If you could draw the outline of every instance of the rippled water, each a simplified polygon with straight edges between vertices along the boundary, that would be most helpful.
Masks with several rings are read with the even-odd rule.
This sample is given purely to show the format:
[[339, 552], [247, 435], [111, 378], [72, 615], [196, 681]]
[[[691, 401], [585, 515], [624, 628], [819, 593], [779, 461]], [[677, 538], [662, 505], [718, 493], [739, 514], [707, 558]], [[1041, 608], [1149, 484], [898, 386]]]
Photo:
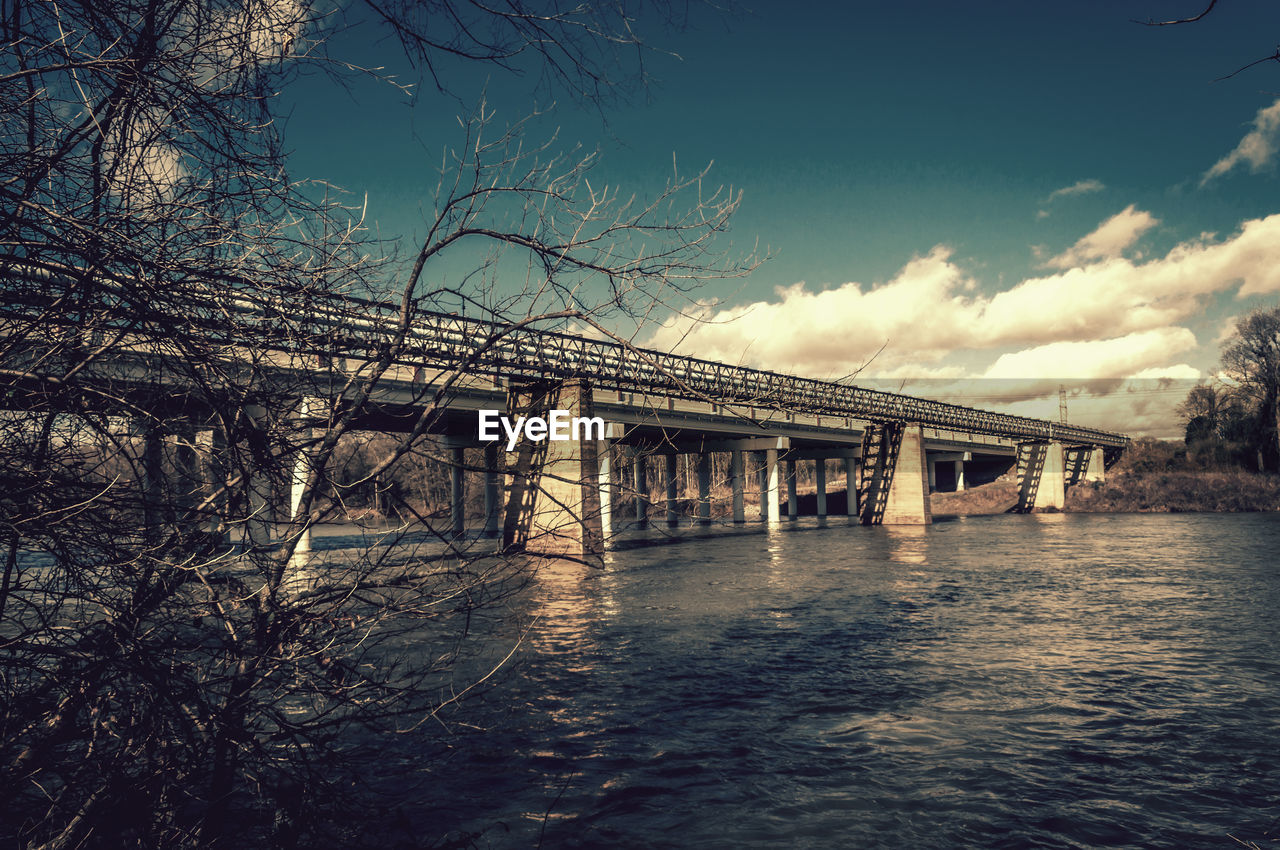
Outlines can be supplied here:
[[458, 714], [486, 731], [458, 735], [413, 818], [434, 834], [477, 832], [480, 847], [548, 847], [1231, 847], [1229, 834], [1263, 843], [1280, 831], [1280, 567], [1280, 515], [1044, 515], [961, 519], [922, 529], [836, 527], [755, 535], [620, 552], [601, 574], [569, 570], [543, 576], [523, 613], [539, 615], [513, 667], [493, 690]]

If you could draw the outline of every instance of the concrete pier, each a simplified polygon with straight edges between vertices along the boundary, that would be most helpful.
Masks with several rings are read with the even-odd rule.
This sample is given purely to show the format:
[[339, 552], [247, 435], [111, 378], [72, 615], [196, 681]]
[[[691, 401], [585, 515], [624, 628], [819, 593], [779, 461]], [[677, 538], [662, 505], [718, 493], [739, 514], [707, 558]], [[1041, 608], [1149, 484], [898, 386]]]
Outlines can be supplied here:
[[859, 515], [858, 492], [859, 462], [857, 458], [850, 455], [844, 458], [846, 477], [846, 516], [855, 517]]
[[[602, 555], [611, 523], [609, 513], [612, 488], [608, 440], [584, 439], [525, 441], [519, 446], [512, 471], [503, 534], [503, 549], [523, 549], [536, 552], [594, 559]], [[570, 381], [561, 384], [511, 388], [507, 407], [511, 415], [545, 415], [553, 409], [567, 410], [572, 417], [591, 417], [594, 405], [591, 388], [586, 381]]]
[[1104, 449], [1098, 447], [1091, 450], [1087, 469], [1084, 478], [1085, 482], [1096, 482], [1100, 483], [1106, 481], [1105, 454]]
[[[274, 488], [270, 477], [265, 469], [256, 469], [251, 472], [246, 488], [247, 490], [248, 514], [245, 520], [245, 546], [264, 551], [271, 546], [273, 529], [275, 520], [274, 495]], [[242, 411], [249, 427], [255, 431], [264, 430], [267, 413], [266, 409], [258, 405], [246, 405]]]
[[646, 528], [648, 524], [649, 497], [647, 479], [647, 456], [639, 451], [633, 451], [631, 458], [632, 462], [632, 481], [635, 503], [635, 527], [641, 529]]
[[484, 466], [484, 519], [483, 538], [494, 539], [501, 535], [501, 471], [499, 465], [498, 447], [496, 443], [490, 443], [483, 448]]
[[707, 451], [702, 451], [697, 454], [697, 485], [698, 489], [697, 504], [697, 522], [701, 525], [709, 525], [711, 521], [711, 498], [710, 494], [711, 486], [711, 454]]
[[450, 512], [451, 524], [450, 531], [453, 538], [462, 538], [466, 535], [465, 498], [465, 449], [460, 445], [452, 445], [448, 447], [450, 471]]
[[732, 496], [732, 515], [734, 524], [744, 524], [745, 518], [744, 480], [745, 476], [743, 451], [739, 450], [732, 450], [730, 454], [730, 481]]
[[929, 499], [929, 485], [923, 436], [920, 425], [907, 425], [903, 427], [890, 487], [881, 522], [885, 524], [904, 524], [919, 525], [932, 523]]
[[785, 471], [787, 486], [787, 513], [788, 519], [793, 521], [798, 519], [798, 504], [796, 471], [796, 460], [789, 458], [785, 462]]
[[669, 528], [677, 525], [679, 520], [678, 497], [678, 456], [674, 453], [664, 454], [664, 473], [666, 512], [666, 521]]
[[1040, 479], [1032, 507], [1036, 510], [1049, 509], [1062, 510], [1065, 506], [1066, 478], [1064, 459], [1064, 448], [1061, 442], [1053, 442], [1046, 445], [1040, 473]]
[[779, 523], [781, 519], [779, 498], [780, 490], [779, 449], [771, 448], [764, 452], [763, 480], [764, 484], [762, 495], [765, 505], [765, 518], [768, 523], [773, 524]]
[[826, 470], [826, 462], [824, 458], [819, 458], [814, 461], [815, 467], [816, 501], [816, 510], [818, 518], [825, 518], [827, 513]]

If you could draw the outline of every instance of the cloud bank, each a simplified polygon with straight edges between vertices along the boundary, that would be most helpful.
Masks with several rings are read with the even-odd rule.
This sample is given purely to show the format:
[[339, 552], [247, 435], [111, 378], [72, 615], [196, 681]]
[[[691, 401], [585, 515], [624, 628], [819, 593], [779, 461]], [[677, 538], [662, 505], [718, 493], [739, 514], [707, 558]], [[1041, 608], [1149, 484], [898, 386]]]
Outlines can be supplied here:
[[1144, 258], [1133, 249], [1158, 220], [1152, 214], [1130, 206], [1111, 217], [1048, 264], [1052, 270], [996, 292], [983, 292], [943, 245], [907, 263], [891, 280], [874, 286], [853, 282], [815, 292], [803, 282], [777, 289], [775, 298], [740, 306], [701, 306], [694, 314], [670, 317], [645, 343], [653, 347], [809, 376], [836, 379], [862, 371], [859, 377], [1025, 380], [1046, 393], [1045, 380], [1110, 381], [1112, 390], [1126, 379], [1194, 381], [1200, 371], [1183, 361], [1200, 343], [1183, 323], [1201, 314], [1209, 297], [1222, 292], [1243, 296], [1280, 292], [1280, 214], [1248, 221], [1226, 239], [1207, 234], [1179, 243], [1162, 256]]

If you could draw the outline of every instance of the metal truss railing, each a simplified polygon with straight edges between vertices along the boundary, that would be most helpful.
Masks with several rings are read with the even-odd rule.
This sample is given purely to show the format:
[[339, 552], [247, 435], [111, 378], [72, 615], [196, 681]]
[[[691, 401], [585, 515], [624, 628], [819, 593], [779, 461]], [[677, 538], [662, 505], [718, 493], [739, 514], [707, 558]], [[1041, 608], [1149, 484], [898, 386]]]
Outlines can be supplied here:
[[[1122, 448], [1130, 439], [1124, 434], [1045, 420], [1000, 413], [922, 398], [729, 364], [514, 323], [486, 320], [428, 311], [414, 312], [411, 325], [402, 332], [398, 304], [333, 295], [311, 298], [305, 309], [290, 309], [284, 301], [245, 292], [208, 290], [206, 295], [193, 297], [181, 321], [186, 330], [227, 344], [315, 354], [324, 357], [373, 357], [391, 349], [396, 363], [438, 370], [457, 370], [499, 378], [513, 384], [582, 379], [599, 389], [696, 399], [803, 414], [851, 418], [876, 423], [902, 422], [1026, 441], [1055, 441]], [[29, 313], [38, 306], [10, 304], [1, 314]]]

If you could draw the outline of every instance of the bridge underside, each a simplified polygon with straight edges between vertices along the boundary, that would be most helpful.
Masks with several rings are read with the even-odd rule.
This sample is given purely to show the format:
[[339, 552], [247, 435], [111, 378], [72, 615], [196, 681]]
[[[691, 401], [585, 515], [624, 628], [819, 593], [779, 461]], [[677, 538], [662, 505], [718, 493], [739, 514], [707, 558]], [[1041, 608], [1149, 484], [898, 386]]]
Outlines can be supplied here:
[[[595, 390], [584, 380], [506, 386], [482, 379], [467, 380], [439, 398], [433, 384], [409, 375], [384, 381], [378, 393], [352, 412], [353, 429], [384, 433], [429, 432], [441, 439], [451, 470], [451, 533], [459, 538], [467, 533], [464, 470], [481, 473], [484, 495], [481, 535], [501, 538], [504, 548], [594, 558], [608, 546], [618, 530], [665, 524], [795, 520], [804, 509], [822, 518], [836, 512], [864, 525], [930, 523], [929, 494], [934, 489], [957, 489], [991, 480], [1018, 463], [1021, 496], [1017, 510], [1060, 509], [1065, 486], [1102, 476], [1103, 449], [1091, 446], [1031, 443], [891, 421], [881, 423], [738, 404], [732, 406], [657, 395]], [[557, 408], [578, 416], [599, 416], [611, 425], [604, 439], [521, 443], [516, 451], [477, 439], [478, 411], [497, 410], [508, 416], [545, 414]], [[266, 546], [273, 519], [295, 516], [308, 470], [305, 452], [298, 455], [292, 482], [254, 484], [244, 520], [246, 542]], [[164, 401], [163, 418], [183, 422], [181, 445], [191, 446], [185, 474], [199, 477], [200, 456], [215, 456], [220, 436], [208, 427], [209, 415], [177, 394]], [[481, 468], [465, 463], [465, 450], [483, 448]], [[727, 492], [728, 509], [713, 520], [716, 493]], [[304, 396], [289, 415], [307, 417], [310, 403]], [[310, 536], [304, 529], [297, 550], [307, 552]], [[614, 509], [629, 502], [632, 512], [624, 519]], [[828, 493], [828, 474], [844, 480]], [[132, 405], [156, 404], [139, 396]], [[799, 492], [806, 477], [812, 492]], [[279, 415], [265, 410], [246, 415]]]
[[[611, 424], [605, 439], [523, 445], [517, 453], [495, 452], [495, 465], [486, 474], [503, 476], [506, 493], [502, 540], [510, 548], [583, 556], [599, 555], [619, 531], [660, 523], [712, 524], [714, 492], [728, 491], [728, 509], [718, 520], [738, 524], [754, 519], [775, 523], [798, 518], [802, 503], [820, 517], [836, 512], [864, 524], [930, 524], [929, 492], [939, 489], [955, 490], [990, 481], [1011, 469], [1024, 451], [1013, 441], [894, 423], [882, 425], [842, 418], [787, 415], [770, 410], [722, 406], [632, 394], [594, 392], [583, 381], [554, 386], [469, 389], [439, 419], [433, 428], [459, 445], [482, 446], [475, 436], [476, 410], [499, 409], [510, 415], [543, 414], [558, 407], [579, 415], [598, 415]], [[1043, 495], [1030, 509], [1053, 508], [1046, 495], [1085, 478], [1083, 470], [1045, 481], [1033, 490]], [[387, 431], [398, 422], [412, 421], [411, 411], [387, 406], [366, 418], [367, 424]], [[813, 494], [799, 493], [800, 470], [812, 463]], [[838, 492], [828, 493], [828, 468], [844, 479]], [[1072, 466], [1100, 476], [1101, 465]], [[616, 508], [630, 502], [628, 516], [620, 516]], [[696, 497], [681, 496], [696, 484]], [[1079, 457], [1079, 446], [1067, 451]]]

